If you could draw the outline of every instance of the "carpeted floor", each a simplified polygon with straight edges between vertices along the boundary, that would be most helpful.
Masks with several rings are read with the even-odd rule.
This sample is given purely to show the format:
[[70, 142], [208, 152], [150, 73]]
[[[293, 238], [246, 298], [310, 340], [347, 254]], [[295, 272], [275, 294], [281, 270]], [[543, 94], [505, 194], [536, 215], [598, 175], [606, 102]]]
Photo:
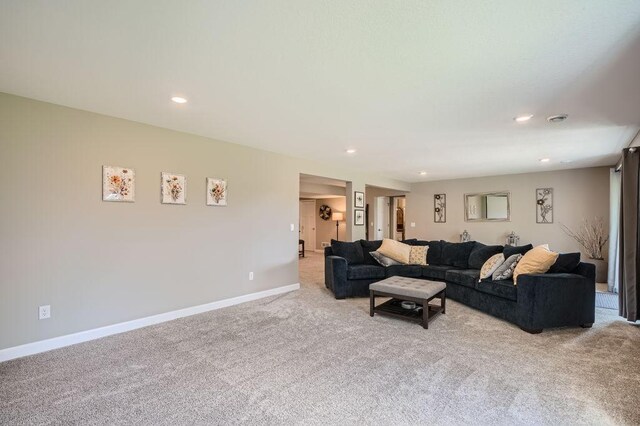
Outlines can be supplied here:
[[592, 329], [557, 329], [530, 336], [516, 327], [451, 301], [447, 306], [447, 314], [434, 319], [428, 331], [415, 324], [384, 317], [369, 318], [367, 299], [335, 301], [322, 285], [322, 256], [311, 254], [301, 261], [301, 291], [182, 319], [91, 342], [0, 364], [0, 424], [382, 424], [640, 424], [640, 367], [640, 328], [622, 321], [611, 310], [597, 309], [597, 321]]

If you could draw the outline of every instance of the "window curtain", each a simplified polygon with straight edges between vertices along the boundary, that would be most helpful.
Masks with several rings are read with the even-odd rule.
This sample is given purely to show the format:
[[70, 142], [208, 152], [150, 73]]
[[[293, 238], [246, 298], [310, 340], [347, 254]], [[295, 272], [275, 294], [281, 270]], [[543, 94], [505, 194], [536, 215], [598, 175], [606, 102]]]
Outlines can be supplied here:
[[608, 270], [608, 291], [617, 293], [619, 290], [619, 276], [620, 266], [619, 235], [620, 213], [621, 183], [621, 173], [617, 172], [615, 168], [610, 168], [610, 216]]
[[640, 149], [634, 148], [623, 149], [621, 185], [620, 255], [619, 308], [620, 315], [630, 321], [634, 322], [638, 320], [638, 314], [640, 297], [640, 237], [639, 232], [640, 210]]

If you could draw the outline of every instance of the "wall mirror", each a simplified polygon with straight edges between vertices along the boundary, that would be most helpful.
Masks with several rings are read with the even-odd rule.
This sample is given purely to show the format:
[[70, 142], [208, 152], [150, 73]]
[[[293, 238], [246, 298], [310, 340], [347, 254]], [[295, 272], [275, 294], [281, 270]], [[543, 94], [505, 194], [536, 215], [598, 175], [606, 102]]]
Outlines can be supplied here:
[[464, 194], [465, 214], [465, 221], [469, 222], [492, 221], [510, 221], [510, 192], [504, 191], [499, 192], [493, 192], [470, 194]]

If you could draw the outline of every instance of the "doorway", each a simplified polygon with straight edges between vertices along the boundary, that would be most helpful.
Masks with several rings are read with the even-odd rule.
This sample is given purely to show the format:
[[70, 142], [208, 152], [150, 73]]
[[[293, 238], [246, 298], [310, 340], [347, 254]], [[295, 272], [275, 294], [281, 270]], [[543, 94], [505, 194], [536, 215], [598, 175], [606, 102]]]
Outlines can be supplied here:
[[390, 197], [384, 196], [375, 197], [374, 220], [374, 240], [381, 240], [385, 238], [389, 238], [391, 225], [390, 220]]
[[304, 241], [305, 250], [315, 250], [316, 246], [316, 200], [300, 200], [299, 203], [300, 204], [299, 209], [300, 214], [299, 221], [299, 239]]

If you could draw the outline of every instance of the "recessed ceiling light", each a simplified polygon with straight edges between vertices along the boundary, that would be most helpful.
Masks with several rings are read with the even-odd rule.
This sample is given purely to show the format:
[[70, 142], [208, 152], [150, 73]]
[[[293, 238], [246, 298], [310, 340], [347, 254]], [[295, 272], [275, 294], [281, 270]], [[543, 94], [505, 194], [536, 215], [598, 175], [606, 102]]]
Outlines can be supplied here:
[[176, 103], [181, 104], [187, 103], [187, 99], [186, 99], [182, 97], [175, 96], [171, 98], [172, 101]]
[[539, 160], [542, 163], [546, 163], [550, 161], [550, 159], [548, 158], [543, 158]]
[[564, 121], [568, 118], [568, 115], [566, 114], [560, 114], [558, 115], [554, 115], [547, 117], [547, 121], [554, 123], [556, 123]]
[[533, 116], [534, 115], [521, 115], [523, 116], [518, 116], [513, 119], [517, 122], [525, 122], [530, 120]]
[[427, 175], [427, 172], [425, 171], [420, 171], [419, 174], [423, 176]]
[[565, 164], [571, 163], [574, 161], [572, 160], [568, 159], [570, 160], [561, 160], [560, 163]]
[[348, 154], [353, 154], [357, 151], [354, 149], [347, 149], [346, 152]]

